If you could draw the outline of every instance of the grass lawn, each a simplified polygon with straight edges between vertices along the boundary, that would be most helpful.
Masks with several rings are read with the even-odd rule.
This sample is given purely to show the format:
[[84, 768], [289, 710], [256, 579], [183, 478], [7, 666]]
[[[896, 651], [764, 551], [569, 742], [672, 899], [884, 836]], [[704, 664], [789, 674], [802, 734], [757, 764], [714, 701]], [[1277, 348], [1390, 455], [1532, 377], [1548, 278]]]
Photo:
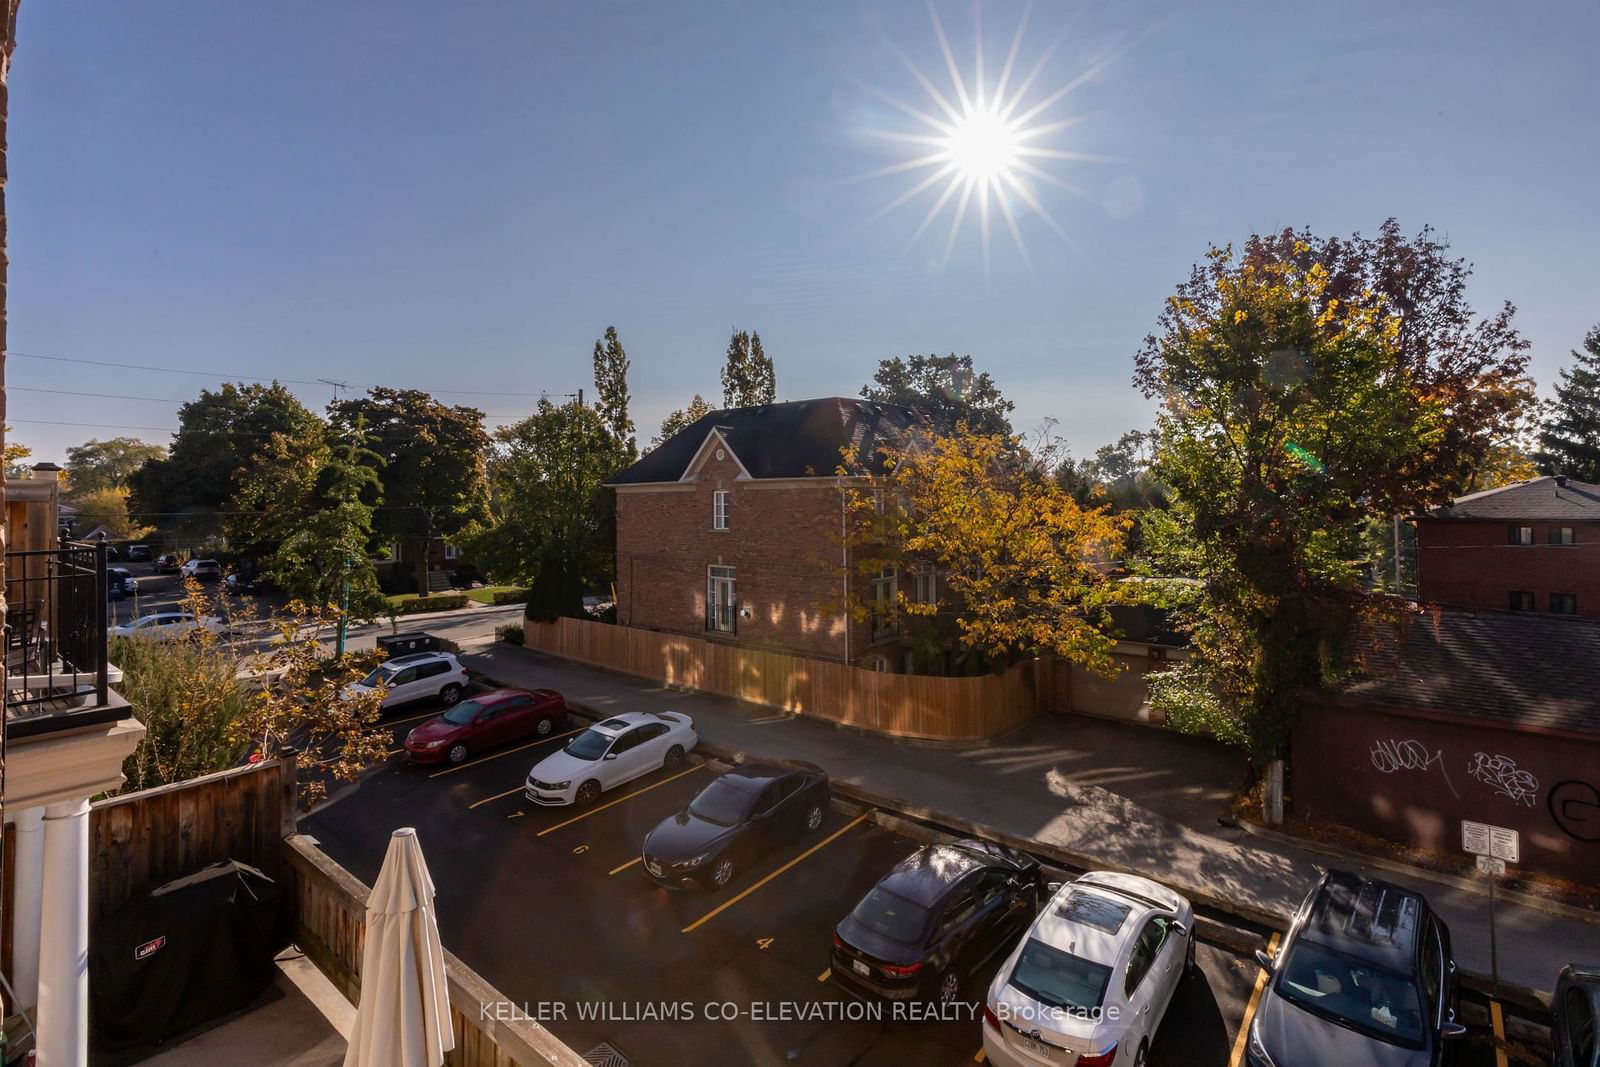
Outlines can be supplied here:
[[[491, 585], [464, 591], [451, 589], [434, 592], [433, 597], [449, 597], [465, 595], [472, 600], [485, 605], [492, 604], [493, 596], [497, 593], [526, 591], [521, 587], [510, 585]], [[419, 599], [419, 593], [389, 595], [387, 599], [391, 606], [398, 606], [402, 603]]]

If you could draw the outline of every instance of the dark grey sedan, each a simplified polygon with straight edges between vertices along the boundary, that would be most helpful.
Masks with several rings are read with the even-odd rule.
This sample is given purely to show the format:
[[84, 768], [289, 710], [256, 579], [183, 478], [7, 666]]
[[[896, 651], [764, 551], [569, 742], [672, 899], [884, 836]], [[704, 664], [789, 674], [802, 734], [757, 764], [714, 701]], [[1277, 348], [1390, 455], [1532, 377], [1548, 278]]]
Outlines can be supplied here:
[[1596, 1037], [1600, 1026], [1600, 965], [1583, 966], [1567, 965], [1559, 976], [1552, 1007], [1555, 1024], [1556, 1067], [1600, 1067], [1600, 1040]]

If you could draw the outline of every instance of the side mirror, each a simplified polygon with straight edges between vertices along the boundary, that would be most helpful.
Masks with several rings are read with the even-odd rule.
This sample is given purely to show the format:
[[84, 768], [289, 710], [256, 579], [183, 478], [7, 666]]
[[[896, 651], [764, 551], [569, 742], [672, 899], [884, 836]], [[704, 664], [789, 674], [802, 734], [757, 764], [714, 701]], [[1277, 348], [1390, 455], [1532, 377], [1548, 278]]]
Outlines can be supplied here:
[[1469, 1032], [1465, 1026], [1455, 1021], [1455, 1011], [1452, 1007], [1448, 1012], [1446, 1020], [1440, 1028], [1440, 1037], [1444, 1039], [1456, 1039], [1464, 1036]]
[[617, 758], [617, 754], [613, 752], [607, 754], [602, 758], [607, 761], [611, 760], [615, 760]]
[[1274, 971], [1274, 961], [1264, 950], [1256, 950], [1254, 956], [1259, 965], [1270, 974]]
[[1046, 883], [1045, 887], [1052, 895], [1060, 891], [1064, 883], [1057, 881], [1051, 881]]
[[1176, 932], [1179, 937], [1187, 937], [1189, 934], [1189, 928], [1181, 922], [1173, 922], [1170, 927]]

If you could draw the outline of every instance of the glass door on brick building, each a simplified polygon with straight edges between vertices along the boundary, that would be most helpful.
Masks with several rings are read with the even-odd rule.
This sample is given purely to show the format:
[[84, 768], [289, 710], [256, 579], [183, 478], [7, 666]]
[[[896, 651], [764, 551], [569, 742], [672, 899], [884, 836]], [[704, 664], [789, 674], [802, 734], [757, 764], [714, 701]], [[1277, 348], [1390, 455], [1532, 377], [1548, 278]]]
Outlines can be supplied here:
[[736, 599], [735, 584], [736, 568], [727, 566], [710, 566], [708, 574], [707, 625], [709, 630], [728, 633], [735, 632], [735, 619]]

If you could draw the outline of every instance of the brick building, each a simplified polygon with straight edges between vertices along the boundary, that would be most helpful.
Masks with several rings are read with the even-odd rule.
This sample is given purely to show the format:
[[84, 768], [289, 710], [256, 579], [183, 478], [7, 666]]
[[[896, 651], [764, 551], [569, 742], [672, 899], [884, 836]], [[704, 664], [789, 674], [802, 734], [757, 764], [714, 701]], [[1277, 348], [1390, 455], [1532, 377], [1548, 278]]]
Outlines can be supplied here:
[[1538, 478], [1458, 498], [1449, 505], [1412, 518], [1417, 532], [1416, 563], [1419, 601], [1456, 608], [1559, 614], [1600, 618], [1600, 486], [1556, 476]]
[[[619, 624], [846, 662], [879, 669], [902, 668], [897, 630], [868, 620], [851, 622], [845, 606], [864, 592], [844, 541], [847, 481], [837, 474], [844, 448], [852, 445], [869, 470], [879, 461], [878, 446], [899, 440], [923, 418], [909, 408], [838, 397], [713, 411], [662, 444], [610, 482], [617, 492], [617, 607]], [[868, 599], [875, 591], [892, 598], [902, 578], [892, 570], [869, 581]]]

